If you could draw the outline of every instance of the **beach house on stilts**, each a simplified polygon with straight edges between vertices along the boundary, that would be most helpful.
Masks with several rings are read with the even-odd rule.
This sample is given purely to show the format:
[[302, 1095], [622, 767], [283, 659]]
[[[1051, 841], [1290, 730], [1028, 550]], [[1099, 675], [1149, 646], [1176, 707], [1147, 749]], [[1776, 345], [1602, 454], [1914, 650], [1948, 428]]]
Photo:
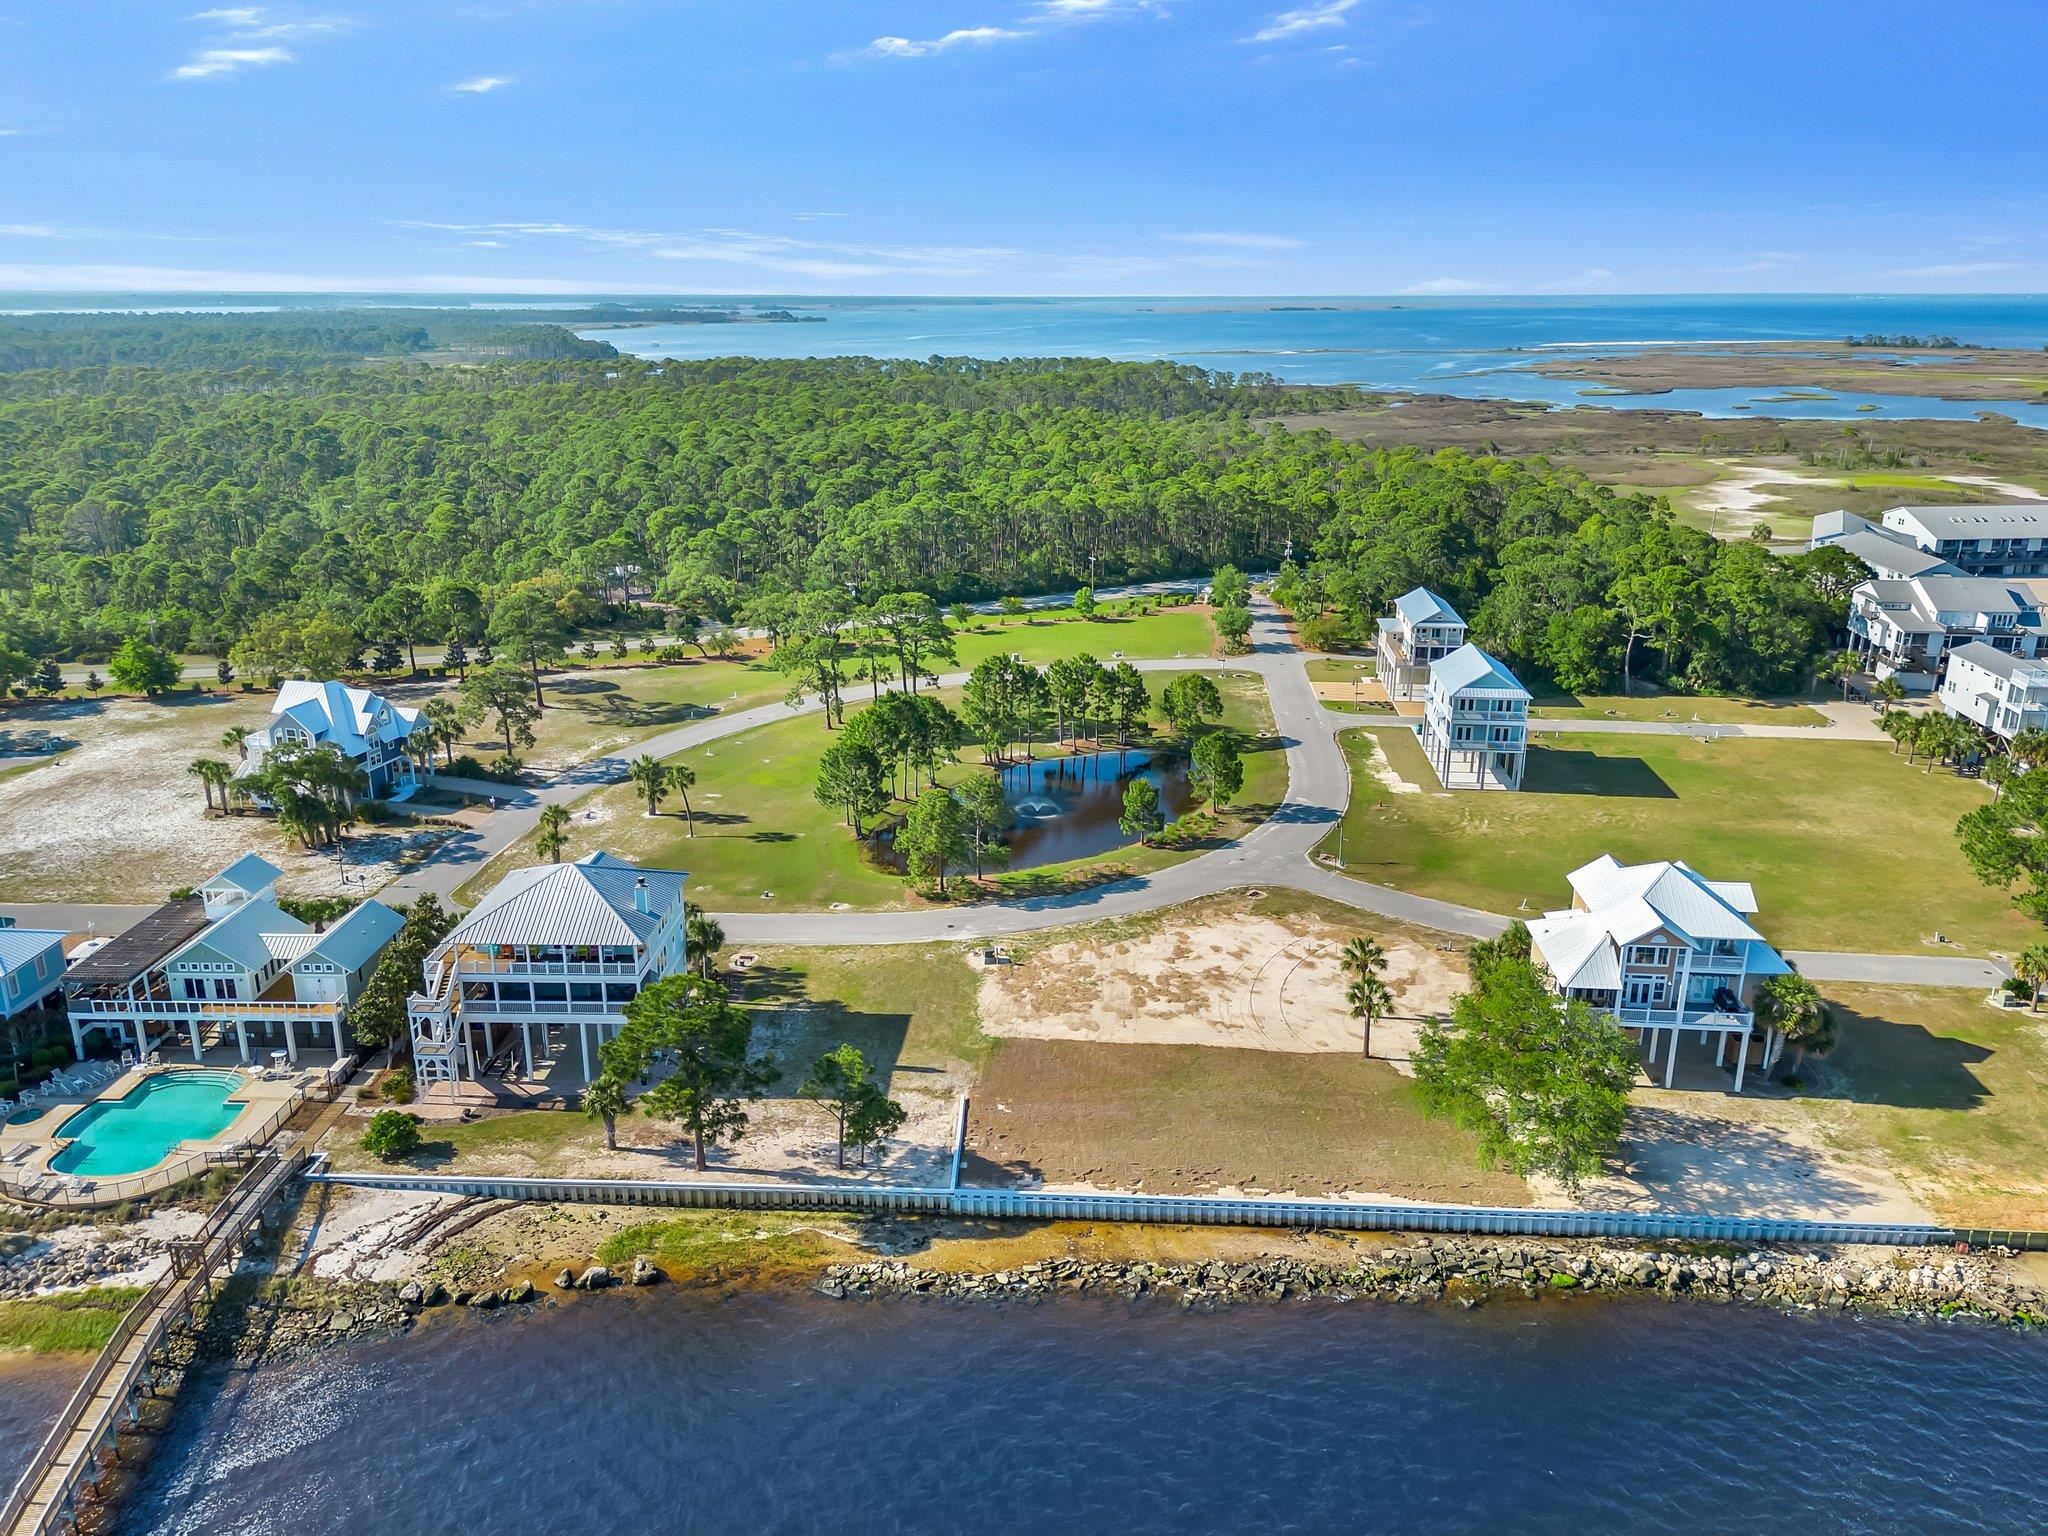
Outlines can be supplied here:
[[[1558, 993], [1608, 1011], [1647, 1047], [1647, 1063], [1654, 1069], [1662, 1052], [1662, 1085], [1673, 1087], [1682, 1037], [1693, 1034], [1711, 1050], [1713, 1066], [1732, 1069], [1733, 1091], [1741, 1092], [1757, 1031], [1754, 1000], [1762, 982], [1791, 968], [1750, 922], [1758, 905], [1748, 882], [1708, 880], [1680, 861], [1626, 866], [1607, 854], [1568, 875], [1573, 905], [1529, 922], [1533, 959]], [[1782, 1037], [1766, 1029], [1757, 1066], [1767, 1072], [1782, 1049]]]
[[251, 1062], [252, 1042], [277, 1041], [295, 1063], [302, 1045], [330, 1047], [338, 1058], [347, 1051], [346, 1010], [360, 994], [381, 951], [403, 924], [400, 914], [374, 900], [364, 902], [326, 928], [319, 930], [286, 912], [276, 901], [277, 868], [253, 853], [229, 866], [189, 895], [169, 902], [71, 966], [65, 977], [65, 1004], [77, 1056], [84, 1057], [87, 1036], [96, 1030], [114, 1034], [142, 1059], [169, 1043], [201, 1061], [208, 1046], [232, 1049], [243, 1064]]
[[686, 970], [685, 872], [645, 868], [600, 850], [570, 864], [539, 865], [515, 871], [502, 880], [427, 958], [423, 991], [412, 996], [409, 1007], [416, 1076], [422, 1087], [495, 1071], [533, 1078], [537, 1055], [553, 1057], [556, 1029], [577, 1043], [584, 1079], [595, 1075], [597, 1047], [623, 1027], [625, 1007], [647, 984]]

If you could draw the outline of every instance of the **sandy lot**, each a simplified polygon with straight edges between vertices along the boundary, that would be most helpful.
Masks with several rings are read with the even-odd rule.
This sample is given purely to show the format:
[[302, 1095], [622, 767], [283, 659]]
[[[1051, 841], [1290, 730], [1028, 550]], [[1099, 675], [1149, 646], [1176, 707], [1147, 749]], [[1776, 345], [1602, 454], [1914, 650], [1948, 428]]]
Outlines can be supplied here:
[[[1205, 904], [1153, 929], [1122, 938], [1084, 938], [1021, 954], [1018, 963], [985, 969], [978, 1001], [985, 1032], [1002, 1037], [1136, 1044], [1224, 1046], [1263, 1051], [1360, 1053], [1363, 1027], [1347, 1013], [1339, 958], [1343, 943], [1359, 931], [1304, 914], [1276, 918]], [[1385, 976], [1394, 998], [1393, 1015], [1374, 1023], [1374, 1054], [1404, 1069], [1423, 1018], [1446, 1015], [1468, 976], [1462, 953], [1438, 951], [1416, 937], [1379, 932], [1389, 960]]]
[[258, 815], [209, 816], [201, 786], [186, 771], [196, 757], [231, 758], [219, 738], [233, 724], [259, 726], [267, 718], [269, 695], [239, 695], [158, 705], [125, 698], [64, 702], [6, 712], [3, 728], [17, 735], [44, 731], [78, 743], [55, 761], [0, 781], [0, 899], [142, 903], [159, 900], [171, 889], [197, 884], [245, 853], [257, 852], [283, 869], [282, 888], [296, 894], [368, 894], [394, 876], [402, 857], [424, 851], [446, 833], [363, 828], [349, 838], [345, 866], [332, 851], [309, 854], [289, 844], [269, 818]]
[[1538, 1205], [1690, 1212], [1750, 1211], [1827, 1220], [1929, 1222], [1936, 1218], [1887, 1166], [1826, 1146], [1808, 1120], [1806, 1106], [1781, 1099], [1711, 1092], [1638, 1089], [1631, 1104], [1618, 1170], [1586, 1186], [1575, 1201], [1556, 1187], [1536, 1182]]

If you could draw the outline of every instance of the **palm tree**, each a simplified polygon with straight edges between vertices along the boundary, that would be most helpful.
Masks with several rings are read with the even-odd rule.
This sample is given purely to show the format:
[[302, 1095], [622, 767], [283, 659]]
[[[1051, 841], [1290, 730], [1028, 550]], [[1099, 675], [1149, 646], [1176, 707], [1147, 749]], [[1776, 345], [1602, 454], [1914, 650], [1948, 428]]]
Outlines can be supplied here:
[[2011, 756], [2021, 765], [2029, 769], [2048, 763], [2048, 731], [2036, 728], [2023, 730], [2015, 734], [2011, 741], [2009, 749]]
[[1831, 654], [1819, 667], [1816, 680], [1837, 682], [1841, 688], [1843, 699], [1847, 700], [1851, 679], [1861, 671], [1860, 661], [1853, 652], [1845, 650]]
[[689, 904], [686, 911], [686, 947], [705, 979], [711, 978], [713, 961], [717, 952], [725, 942], [725, 933], [718, 921], [693, 904]]
[[253, 733], [251, 727], [239, 724], [228, 728], [222, 733], [221, 744], [223, 749], [236, 751], [240, 757], [247, 758], [247, 740]]
[[1906, 696], [1906, 690], [1895, 677], [1886, 677], [1877, 682], [1872, 689], [1872, 700], [1873, 708], [1881, 712], [1896, 704]]
[[232, 771], [227, 763], [217, 759], [201, 757], [192, 761], [187, 770], [188, 775], [198, 779], [202, 784], [208, 811], [214, 809], [215, 803], [214, 792], [217, 787], [222, 791], [220, 809], [226, 810], [226, 787], [232, 776]]
[[662, 764], [651, 755], [643, 754], [629, 763], [628, 778], [642, 793], [647, 807], [646, 814], [651, 817], [657, 814], [659, 803], [669, 788], [668, 775]]
[[1794, 1069], [1801, 1065], [1808, 1054], [1823, 1055], [1833, 1048], [1837, 1038], [1837, 1025], [1834, 1011], [1811, 981], [1793, 971], [1770, 978], [1757, 993], [1755, 1010], [1758, 1021], [1777, 1031], [1795, 1050]]
[[1347, 942], [1341, 956], [1341, 966], [1347, 975], [1355, 978], [1380, 974], [1387, 962], [1387, 956], [1382, 946], [1375, 940], [1366, 936], [1356, 936]]
[[2014, 963], [2014, 973], [2029, 985], [2031, 991], [2030, 1008], [2038, 1011], [2042, 986], [2048, 979], [2048, 941], [2027, 946], [2017, 957]]
[[1347, 988], [1346, 997], [1351, 1016], [1362, 1019], [1364, 1026], [1363, 1054], [1369, 1058], [1371, 1054], [1371, 1030], [1374, 1020], [1391, 1006], [1392, 994], [1384, 981], [1376, 974], [1368, 972], [1355, 978]]
[[1902, 744], [1910, 746], [1917, 723], [1916, 717], [1902, 709], [1887, 708], [1880, 715], [1878, 724], [1881, 731], [1894, 741], [1894, 756]]
[[558, 804], [550, 804], [540, 812], [535, 846], [537, 851], [559, 865], [567, 840], [567, 828], [570, 818], [567, 808]]
[[633, 1113], [624, 1082], [607, 1071], [588, 1083], [581, 1098], [585, 1114], [603, 1121], [606, 1149], [616, 1151], [616, 1119]]
[[454, 757], [453, 748], [462, 738], [465, 722], [461, 706], [451, 697], [441, 695], [429, 699], [420, 706], [422, 730], [427, 738], [430, 752], [436, 746], [443, 751], [446, 764], [452, 768]]
[[694, 818], [688, 791], [697, 783], [697, 777], [693, 768], [681, 762], [669, 764], [666, 771], [666, 784], [680, 794], [685, 809], [687, 836], [694, 838]]

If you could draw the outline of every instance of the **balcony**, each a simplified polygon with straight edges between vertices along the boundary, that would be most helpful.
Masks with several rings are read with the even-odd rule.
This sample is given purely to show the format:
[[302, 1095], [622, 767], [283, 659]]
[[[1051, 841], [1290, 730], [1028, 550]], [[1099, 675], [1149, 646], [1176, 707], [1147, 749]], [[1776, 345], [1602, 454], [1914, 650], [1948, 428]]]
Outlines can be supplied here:
[[67, 1013], [81, 1020], [117, 1018], [122, 1019], [148, 1018], [241, 1020], [245, 1021], [330, 1020], [343, 1006], [334, 1000], [317, 1002], [275, 999], [146, 999], [137, 1001], [74, 997], [67, 1002]]
[[507, 1019], [530, 1020], [557, 1018], [582, 1019], [622, 1017], [625, 1003], [599, 1000], [572, 1001], [562, 1000], [538, 1001], [520, 1001], [480, 998], [463, 998], [458, 1012], [463, 1020]]
[[1657, 1008], [1620, 1006], [1613, 1010], [1618, 1022], [1628, 1028], [1707, 1028], [1719, 1031], [1745, 1031], [1754, 1025], [1753, 1013], [1746, 1009], [1723, 1010], [1699, 1005], [1688, 1005], [1681, 1009], [1670, 1007]]

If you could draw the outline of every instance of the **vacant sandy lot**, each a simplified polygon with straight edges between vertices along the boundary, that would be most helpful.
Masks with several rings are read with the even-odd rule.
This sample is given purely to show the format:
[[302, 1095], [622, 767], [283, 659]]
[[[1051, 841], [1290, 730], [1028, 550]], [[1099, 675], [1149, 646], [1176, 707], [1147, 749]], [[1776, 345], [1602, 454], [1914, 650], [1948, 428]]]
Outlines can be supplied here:
[[1017, 963], [986, 968], [978, 995], [983, 1030], [996, 1036], [1125, 1044], [1202, 1045], [1289, 1052], [1361, 1052], [1362, 1026], [1347, 1013], [1340, 956], [1344, 942], [1362, 931], [1376, 935], [1389, 955], [1385, 978], [1394, 997], [1393, 1014], [1374, 1023], [1374, 1053], [1404, 1069], [1422, 1019], [1446, 1015], [1468, 976], [1462, 952], [1439, 950], [1421, 937], [1332, 922], [1306, 913], [1278, 917], [1246, 912], [1227, 899], [1181, 910], [1157, 924], [1118, 936], [1088, 936], [1021, 954]]
[[208, 816], [201, 786], [186, 770], [197, 757], [233, 758], [221, 745], [222, 732], [235, 725], [260, 726], [268, 716], [269, 694], [238, 694], [152, 704], [129, 698], [70, 701], [7, 711], [0, 728], [18, 736], [44, 732], [78, 744], [47, 764], [0, 779], [0, 900], [135, 903], [158, 901], [171, 889], [197, 884], [245, 853], [258, 852], [284, 870], [283, 889], [300, 894], [369, 894], [393, 876], [401, 857], [437, 842], [444, 833], [363, 829], [349, 840], [346, 865], [331, 852], [309, 854], [290, 846], [270, 818], [258, 815]]

